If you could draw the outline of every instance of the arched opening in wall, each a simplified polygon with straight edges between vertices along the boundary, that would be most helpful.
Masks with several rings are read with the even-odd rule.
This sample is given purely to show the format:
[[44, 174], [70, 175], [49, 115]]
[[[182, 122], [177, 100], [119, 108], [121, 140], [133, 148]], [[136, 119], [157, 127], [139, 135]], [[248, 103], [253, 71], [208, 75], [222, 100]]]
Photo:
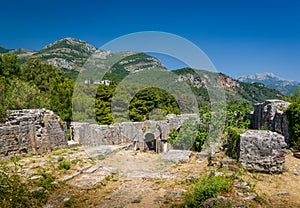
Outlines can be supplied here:
[[146, 145], [148, 150], [151, 150], [156, 151], [156, 142], [155, 135], [152, 133], [147, 133], [146, 135], [145, 133], [145, 137], [144, 141]]

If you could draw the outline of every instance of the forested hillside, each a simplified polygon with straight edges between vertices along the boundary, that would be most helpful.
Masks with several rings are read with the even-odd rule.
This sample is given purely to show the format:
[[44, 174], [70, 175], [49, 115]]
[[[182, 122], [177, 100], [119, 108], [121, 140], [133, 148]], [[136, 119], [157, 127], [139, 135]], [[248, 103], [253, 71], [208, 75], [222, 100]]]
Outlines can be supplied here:
[[30, 59], [21, 67], [17, 60], [17, 56], [6, 54], [0, 56], [0, 91], [1, 97], [0, 104], [2, 119], [5, 113], [5, 110], [10, 109], [39, 108], [48, 108], [58, 113], [63, 120], [70, 122], [72, 113], [71, 104], [71, 100], [74, 82], [67, 78], [63, 78], [60, 69], [56, 68], [50, 64], [42, 62], [38, 59]]

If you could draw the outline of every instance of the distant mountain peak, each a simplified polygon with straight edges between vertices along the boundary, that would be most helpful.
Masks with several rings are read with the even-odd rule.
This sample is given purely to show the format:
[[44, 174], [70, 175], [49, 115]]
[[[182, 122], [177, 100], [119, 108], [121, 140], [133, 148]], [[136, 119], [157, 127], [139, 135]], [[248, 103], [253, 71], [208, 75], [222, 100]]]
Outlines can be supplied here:
[[265, 73], [260, 73], [249, 75], [235, 77], [237, 80], [245, 82], [252, 83], [256, 82], [265, 84], [267, 87], [275, 89], [279, 91], [284, 94], [286, 94], [288, 95], [295, 91], [300, 85], [300, 83], [296, 81], [288, 80], [281, 77], [275, 75], [275, 74], [268, 72], [263, 72]]
[[254, 80], [260, 80], [273, 79], [285, 81], [286, 79], [280, 77], [270, 72], [265, 72], [263, 73], [258, 73], [249, 75], [241, 76], [236, 77], [236, 79], [240, 80], [241, 81], [246, 81], [247, 79]]
[[96, 51], [96, 48], [93, 46], [82, 40], [74, 38], [66, 37], [68, 38], [63, 38], [56, 41], [45, 46], [42, 50], [46, 50], [58, 48], [73, 48], [80, 47], [85, 49], [87, 53], [88, 52], [92, 52]]

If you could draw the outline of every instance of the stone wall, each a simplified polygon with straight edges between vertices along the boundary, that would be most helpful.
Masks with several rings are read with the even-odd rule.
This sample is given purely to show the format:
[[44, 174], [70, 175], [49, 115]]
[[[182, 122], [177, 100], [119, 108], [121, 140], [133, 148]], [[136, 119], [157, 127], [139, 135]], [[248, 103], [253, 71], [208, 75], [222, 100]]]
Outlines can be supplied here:
[[55, 114], [51, 111], [43, 109], [26, 109], [24, 110], [16, 110], [8, 111], [8, 116], [5, 123], [0, 125], [0, 156], [18, 155], [19, 154], [31, 152], [37, 153], [48, 152], [55, 147], [63, 146], [67, 146], [66, 128], [67, 130], [66, 124]]
[[263, 130], [247, 130], [244, 134], [240, 135], [240, 145], [239, 162], [241, 163], [242, 167], [246, 169], [251, 171], [268, 172], [268, 173], [273, 172], [283, 172], [285, 168], [285, 164], [286, 144], [283, 136], [275, 132]]
[[169, 148], [167, 141], [170, 131], [174, 129], [178, 129], [183, 122], [187, 119], [192, 117], [199, 121], [199, 116], [196, 114], [190, 114], [176, 115], [170, 114], [172, 115], [167, 115], [166, 120], [160, 121], [153, 121], [149, 120], [144, 122], [124, 122], [119, 124], [109, 125], [100, 125], [85, 123], [71, 122], [71, 140], [80, 144], [80, 145], [95, 146], [103, 145], [126, 144], [132, 144], [134, 149], [145, 150], [152, 149], [158, 152], [166, 152]]
[[289, 135], [288, 128], [288, 121], [285, 112], [284, 112], [290, 104], [291, 103], [280, 100], [267, 100], [263, 103], [259, 103], [254, 106], [254, 111], [252, 115], [251, 116], [251, 122], [252, 128], [257, 129], [266, 128], [269, 130], [274, 131], [281, 134], [285, 136], [285, 141], [288, 142]]

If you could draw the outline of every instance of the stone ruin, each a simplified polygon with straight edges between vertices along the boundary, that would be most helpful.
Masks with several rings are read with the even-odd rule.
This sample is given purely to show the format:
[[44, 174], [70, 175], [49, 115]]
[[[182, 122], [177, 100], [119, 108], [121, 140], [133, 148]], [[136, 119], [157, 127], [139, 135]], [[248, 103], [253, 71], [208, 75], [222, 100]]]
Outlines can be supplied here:
[[270, 131], [266, 130], [249, 130], [244, 133], [240, 135], [240, 151], [239, 162], [241, 163], [242, 167], [246, 169], [251, 171], [268, 172], [283, 172], [285, 168], [285, 161], [286, 147], [287, 145], [283, 136], [275, 132]]
[[[280, 100], [267, 100], [263, 103], [259, 103], [254, 106], [254, 111], [250, 117], [252, 128], [257, 130], [249, 130], [240, 136], [239, 159], [243, 168], [251, 171], [268, 172], [284, 172], [286, 149], [289, 137], [288, 126], [288, 122], [285, 111], [291, 103]], [[259, 130], [261, 129], [269, 129], [267, 130]]]
[[65, 123], [55, 114], [52, 111], [43, 109], [27, 109], [23, 110], [11, 110], [7, 112], [8, 116], [5, 123], [0, 125], [0, 156], [4, 156], [19, 155], [23, 153], [30, 153], [28, 152], [39, 153], [49, 152], [55, 147], [67, 146], [67, 138], [66, 133], [67, 127]]
[[285, 138], [285, 141], [288, 142], [289, 135], [288, 128], [288, 121], [286, 116], [285, 111], [291, 103], [280, 100], [267, 100], [263, 103], [259, 103], [254, 106], [254, 111], [251, 115], [251, 124], [253, 129], [260, 129], [265, 128], [272, 131], [282, 134]]
[[111, 125], [101, 125], [85, 123], [72, 122], [70, 130], [71, 134], [71, 139], [74, 143], [78, 143], [80, 145], [93, 146], [106, 145], [110, 145], [131, 144], [134, 150], [153, 150], [158, 153], [165, 152], [169, 150], [170, 146], [167, 142], [169, 137], [169, 133], [174, 129], [179, 129], [182, 123], [186, 120], [190, 118], [194, 118], [199, 121], [200, 119], [198, 114], [187, 114], [177, 115], [171, 114], [166, 116], [166, 120], [159, 121], [155, 121], [149, 120], [142, 122], [125, 122], [117, 124]]

